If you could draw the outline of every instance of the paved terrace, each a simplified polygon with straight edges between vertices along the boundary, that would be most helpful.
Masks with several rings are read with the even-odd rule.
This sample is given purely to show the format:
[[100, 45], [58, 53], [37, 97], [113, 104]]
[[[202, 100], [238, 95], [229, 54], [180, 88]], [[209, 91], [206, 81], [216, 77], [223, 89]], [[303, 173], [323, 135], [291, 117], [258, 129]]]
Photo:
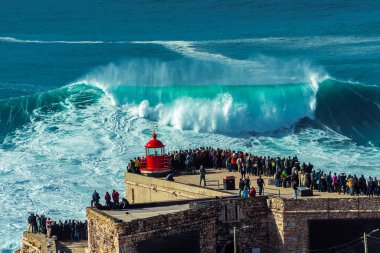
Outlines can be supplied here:
[[[101, 211], [111, 216], [124, 222], [129, 222], [134, 220], [143, 219], [156, 216], [161, 215], [178, 212], [190, 209], [189, 203], [180, 204], [176, 204], [171, 202], [172, 205], [156, 206], [146, 205], [142, 205], [141, 208], [136, 209], [120, 210], [103, 210]], [[136, 204], [134, 206], [138, 207], [140, 205]], [[188, 200], [184, 202], [189, 202]]]
[[[206, 169], [206, 187], [217, 190], [222, 190], [230, 193], [236, 195], [238, 194], [239, 180], [241, 176], [239, 172], [230, 172], [226, 169]], [[264, 191], [264, 195], [274, 195], [279, 196], [283, 198], [293, 198], [293, 192], [292, 188], [286, 188], [273, 186], [268, 184], [268, 180], [274, 177], [267, 177], [263, 176], [265, 183]], [[199, 183], [200, 177], [198, 173], [194, 175], [190, 175], [182, 172], [181, 174], [174, 177], [175, 182], [199, 187]], [[306, 197], [297, 196], [300, 198], [355, 198], [352, 196], [343, 194], [323, 192], [313, 191], [314, 196]], [[227, 176], [235, 176], [235, 186], [236, 190], [223, 190], [223, 178]], [[258, 197], [258, 187], [256, 183], [258, 176], [249, 176], [252, 185], [255, 187]], [[359, 197], [367, 197], [362, 195]], [[201, 186], [203, 188], [203, 181]], [[217, 186], [219, 181], [219, 187]]]

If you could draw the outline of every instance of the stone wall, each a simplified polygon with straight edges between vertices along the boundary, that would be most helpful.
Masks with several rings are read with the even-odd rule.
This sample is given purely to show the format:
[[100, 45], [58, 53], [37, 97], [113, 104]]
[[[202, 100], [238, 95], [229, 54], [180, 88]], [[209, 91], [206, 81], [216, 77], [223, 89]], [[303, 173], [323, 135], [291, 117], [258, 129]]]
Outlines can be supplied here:
[[309, 248], [309, 220], [336, 219], [352, 219], [363, 218], [367, 219], [376, 218], [380, 218], [380, 198], [360, 198], [325, 199], [321, 198], [301, 199], [297, 200], [274, 198], [270, 200], [271, 205], [270, 207], [271, 211], [268, 217], [270, 223], [271, 223], [269, 232], [270, 236], [270, 243], [277, 246], [277, 252], [289, 252], [297, 250], [299, 252], [306, 252]]
[[[238, 252], [252, 252], [252, 248], [260, 248], [262, 252], [270, 252], [267, 247], [269, 243], [268, 236], [268, 218], [267, 197], [258, 197], [245, 199], [240, 198], [225, 200], [219, 204], [219, 211], [214, 214], [219, 216], [217, 225], [218, 227], [217, 252], [224, 252], [226, 245], [233, 242], [233, 236], [232, 232], [234, 227], [238, 230], [237, 235], [237, 244], [240, 251]], [[228, 216], [228, 209], [234, 208], [235, 206], [239, 213], [236, 220]], [[229, 214], [233, 217], [233, 212]], [[242, 228], [247, 225], [249, 227]]]
[[231, 233], [234, 227], [239, 228], [246, 226], [250, 227], [241, 230], [237, 233], [239, 252], [246, 253], [250, 253], [252, 248], [261, 248], [264, 253], [269, 251], [264, 248], [268, 245], [268, 210], [266, 206], [266, 197], [260, 197], [248, 199], [225, 199], [211, 200], [203, 202], [197, 202], [192, 209], [179, 212], [156, 216], [149, 218], [134, 220], [130, 222], [121, 222], [100, 211], [87, 208], [87, 217], [89, 224], [89, 248], [90, 252], [123, 252], [133, 253], [138, 252], [138, 243], [145, 240], [149, 240], [188, 232], [199, 231], [200, 239], [200, 253], [212, 253], [223, 252], [227, 244], [233, 242], [233, 234]]
[[56, 252], [56, 244], [54, 240], [50, 238], [46, 238], [45, 235], [41, 234], [35, 234], [27, 232], [23, 232], [23, 238], [21, 244], [21, 249], [18, 251], [21, 253], [45, 253]]
[[209, 197], [222, 196], [231, 196], [231, 194], [226, 192], [213, 190], [208, 188], [193, 186], [157, 178], [144, 176], [139, 174], [125, 173], [125, 190], [127, 198], [130, 203], [142, 203], [160, 201], [191, 199], [196, 199]]
[[181, 234], [186, 232], [199, 231], [200, 235], [200, 246], [202, 250], [201, 252], [215, 252], [216, 244], [216, 218], [209, 214], [205, 213], [200, 210], [196, 211], [190, 210], [172, 214], [162, 215], [142, 220], [136, 220], [129, 223], [124, 229], [124, 233], [119, 238], [119, 253], [133, 253], [138, 252], [137, 247], [138, 242], [167, 236]]
[[88, 224], [88, 246], [89, 252], [99, 253], [112, 252], [117, 252], [118, 248], [118, 235], [122, 233], [122, 222], [104, 213], [99, 210], [91, 208], [87, 208], [86, 213]]

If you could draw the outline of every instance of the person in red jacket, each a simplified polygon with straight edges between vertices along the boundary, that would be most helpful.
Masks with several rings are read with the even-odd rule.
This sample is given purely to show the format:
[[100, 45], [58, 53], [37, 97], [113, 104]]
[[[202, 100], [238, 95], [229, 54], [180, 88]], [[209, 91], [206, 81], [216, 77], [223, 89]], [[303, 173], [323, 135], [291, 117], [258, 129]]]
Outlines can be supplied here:
[[232, 170], [236, 172], [237, 170], [237, 163], [236, 165], [237, 158], [235, 153], [233, 153], [231, 157], [231, 164]]
[[250, 189], [249, 193], [249, 197], [255, 197], [256, 195], [256, 191], [254, 187], [252, 186]]
[[112, 197], [114, 204], [119, 205], [119, 193], [114, 189], [112, 193]]
[[107, 192], [106, 192], [105, 196], [104, 199], [105, 197], [106, 206], [110, 207], [111, 205], [111, 197], [109, 193]]

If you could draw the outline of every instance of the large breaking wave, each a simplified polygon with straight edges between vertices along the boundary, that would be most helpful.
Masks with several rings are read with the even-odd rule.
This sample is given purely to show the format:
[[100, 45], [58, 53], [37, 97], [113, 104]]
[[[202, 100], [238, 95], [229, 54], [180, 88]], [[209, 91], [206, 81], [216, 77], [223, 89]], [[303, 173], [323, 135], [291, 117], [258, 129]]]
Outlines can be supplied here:
[[285, 129], [293, 126], [306, 118], [313, 120], [319, 127], [327, 127], [361, 143], [369, 143], [378, 144], [380, 139], [379, 133], [380, 121], [380, 88], [376, 86], [367, 86], [359, 84], [344, 83], [331, 79], [327, 79], [318, 85], [318, 90], [310, 83], [285, 84], [281, 85], [219, 85], [197, 86], [140, 86], [122, 85], [110, 86], [102, 90], [97, 87], [83, 84], [77, 84], [64, 87], [54, 91], [23, 97], [9, 99], [0, 101], [2, 137], [32, 121], [42, 120], [47, 115], [73, 107], [78, 110], [97, 103], [100, 97], [106, 96], [111, 103], [106, 106], [117, 107], [125, 107], [133, 115], [155, 121], [163, 125], [168, 125], [181, 130], [194, 130], [198, 132], [214, 132], [231, 134], [252, 133], [250, 132], [262, 133]]
[[136, 44], [153, 44], [164, 48], [181, 56], [167, 60], [157, 59], [131, 59], [125, 62], [98, 67], [70, 85], [48, 92], [22, 97], [0, 100], [0, 139], [31, 122], [42, 120], [45, 115], [75, 107], [78, 111], [84, 106], [98, 105], [100, 97], [105, 97], [111, 102], [105, 106], [127, 108], [131, 114], [182, 130], [193, 130], [199, 132], [235, 134], [248, 133], [266, 133], [290, 128], [295, 125], [304, 127], [305, 119], [311, 119], [313, 127], [321, 127], [330, 129], [362, 143], [378, 144], [380, 139], [378, 128], [380, 120], [380, 87], [338, 81], [328, 76], [322, 67], [316, 66], [307, 61], [291, 59], [281, 59], [260, 55], [245, 59], [235, 59], [216, 53], [212, 53], [198, 48], [200, 42], [169, 41], [152, 41], [148, 42], [132, 42]]

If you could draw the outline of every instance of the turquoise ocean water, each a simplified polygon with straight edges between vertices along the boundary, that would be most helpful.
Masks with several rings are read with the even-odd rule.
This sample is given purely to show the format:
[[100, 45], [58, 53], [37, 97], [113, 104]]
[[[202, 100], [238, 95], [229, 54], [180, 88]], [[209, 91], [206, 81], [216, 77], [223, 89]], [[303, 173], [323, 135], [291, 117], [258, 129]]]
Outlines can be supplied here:
[[380, 176], [380, 1], [287, 1], [185, 1], [65, 1], [37, 1], [0, 1], [0, 213], [0, 248], [2, 252], [9, 252], [18, 247], [28, 212], [40, 212], [57, 219], [84, 219], [84, 211], [94, 187], [101, 192], [117, 189], [123, 192], [123, 174], [129, 159], [140, 155], [154, 125], [158, 125], [158, 134], [170, 151], [200, 146], [229, 147], [261, 155], [282, 156], [296, 155], [302, 160], [313, 163], [317, 169]]

